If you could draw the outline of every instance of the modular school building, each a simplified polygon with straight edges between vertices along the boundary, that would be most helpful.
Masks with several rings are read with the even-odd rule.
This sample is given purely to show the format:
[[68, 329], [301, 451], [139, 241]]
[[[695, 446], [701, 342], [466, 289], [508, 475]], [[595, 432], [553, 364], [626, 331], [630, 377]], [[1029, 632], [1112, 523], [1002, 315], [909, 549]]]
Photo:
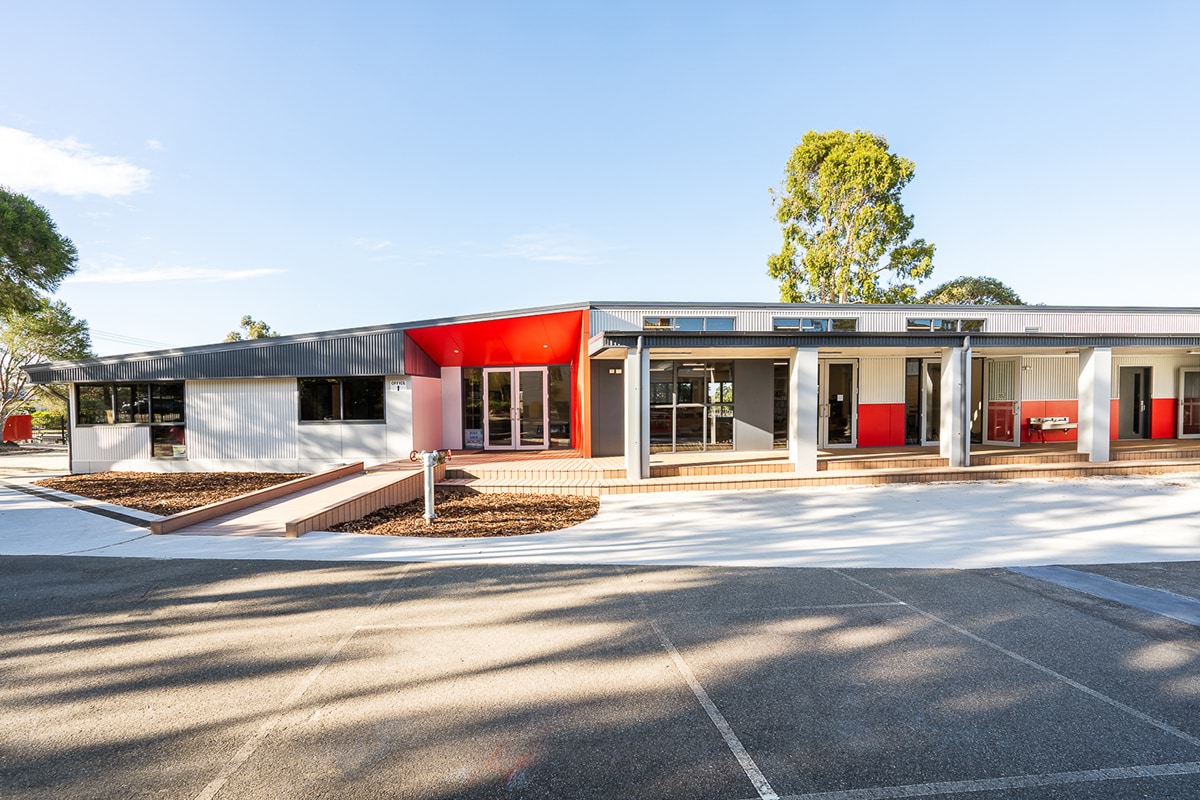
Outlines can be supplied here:
[[111, 470], [252, 470], [308, 472], [362, 459], [369, 464], [406, 459], [414, 449], [572, 450], [582, 457], [623, 456], [628, 478], [648, 478], [651, 452], [784, 450], [799, 473], [817, 470], [818, 450], [936, 446], [952, 467], [969, 465], [971, 444], [1019, 446], [1028, 441], [1071, 441], [1093, 461], [1108, 461], [1111, 440], [1200, 438], [1200, 309], [633, 303], [617, 302], [565, 305], [35, 365], [27, 369], [34, 383], [71, 383], [71, 470], [78, 473]]

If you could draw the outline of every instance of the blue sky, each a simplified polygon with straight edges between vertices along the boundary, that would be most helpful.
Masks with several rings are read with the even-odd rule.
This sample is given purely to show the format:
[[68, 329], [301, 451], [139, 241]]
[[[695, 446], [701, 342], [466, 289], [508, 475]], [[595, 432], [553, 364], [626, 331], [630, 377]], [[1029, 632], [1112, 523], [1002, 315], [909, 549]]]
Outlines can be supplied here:
[[140, 341], [180, 345], [218, 340], [247, 312], [286, 333], [589, 299], [776, 300], [777, 288], [765, 274], [765, 259], [780, 243], [768, 193], [805, 130], [864, 128], [883, 135], [918, 168], [904, 199], [921, 235], [937, 244], [935, 280], [985, 273], [1009, 282], [1029, 301], [1045, 303], [1199, 305], [1195, 237], [1200, 179], [1200, 7], [1193, 3], [894, 3], [296, 4], [6, 3], [7, 80], [0, 82], [0, 180], [43, 202], [81, 251], [81, 271], [59, 294], [93, 325], [102, 354], [140, 350]]

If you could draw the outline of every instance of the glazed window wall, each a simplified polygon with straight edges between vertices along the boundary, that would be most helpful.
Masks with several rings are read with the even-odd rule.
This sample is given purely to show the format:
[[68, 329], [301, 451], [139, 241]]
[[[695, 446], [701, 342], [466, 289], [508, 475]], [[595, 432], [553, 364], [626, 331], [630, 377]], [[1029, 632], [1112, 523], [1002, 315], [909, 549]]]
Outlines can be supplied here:
[[732, 450], [734, 446], [734, 382], [733, 363], [728, 361], [701, 362], [697, 361], [652, 361], [650, 367], [650, 452], [674, 452]]
[[168, 383], [100, 384], [81, 384], [76, 386], [76, 425], [82, 426], [127, 425], [150, 425], [151, 458], [187, 458], [184, 410], [184, 384], [180, 382]]

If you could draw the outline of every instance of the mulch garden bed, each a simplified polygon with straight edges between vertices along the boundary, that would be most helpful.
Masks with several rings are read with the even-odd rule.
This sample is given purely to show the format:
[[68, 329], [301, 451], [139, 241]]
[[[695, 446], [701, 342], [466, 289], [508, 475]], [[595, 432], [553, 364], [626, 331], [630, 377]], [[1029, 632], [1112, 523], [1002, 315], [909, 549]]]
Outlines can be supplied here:
[[437, 516], [432, 525], [427, 525], [423, 517], [424, 499], [378, 510], [361, 519], [332, 526], [333, 531], [400, 536], [455, 537], [485, 537], [510, 536], [559, 530], [576, 525], [594, 516], [599, 508], [599, 498], [564, 495], [544, 495], [515, 493], [467, 494], [456, 492], [436, 492], [435, 499]]
[[303, 476], [299, 474], [230, 472], [196, 473], [163, 473], [107, 472], [50, 478], [34, 481], [35, 485], [151, 513], [167, 516], [279, 484]]

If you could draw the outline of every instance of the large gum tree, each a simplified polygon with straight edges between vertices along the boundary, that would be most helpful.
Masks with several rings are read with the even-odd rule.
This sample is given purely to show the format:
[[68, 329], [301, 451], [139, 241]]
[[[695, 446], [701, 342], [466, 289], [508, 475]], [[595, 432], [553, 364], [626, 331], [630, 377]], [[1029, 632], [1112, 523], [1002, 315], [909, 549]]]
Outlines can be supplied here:
[[866, 131], [836, 131], [807, 133], [789, 158], [782, 187], [771, 191], [778, 221], [782, 224], [783, 240], [781, 250], [768, 258], [768, 274], [780, 282], [780, 297], [784, 302], [865, 303], [912, 303], [916, 298], [916, 284], [929, 277], [933, 269], [934, 244], [910, 238], [914, 225], [913, 217], [905, 212], [900, 193], [916, 174], [913, 162], [892, 152], [885, 138]]

